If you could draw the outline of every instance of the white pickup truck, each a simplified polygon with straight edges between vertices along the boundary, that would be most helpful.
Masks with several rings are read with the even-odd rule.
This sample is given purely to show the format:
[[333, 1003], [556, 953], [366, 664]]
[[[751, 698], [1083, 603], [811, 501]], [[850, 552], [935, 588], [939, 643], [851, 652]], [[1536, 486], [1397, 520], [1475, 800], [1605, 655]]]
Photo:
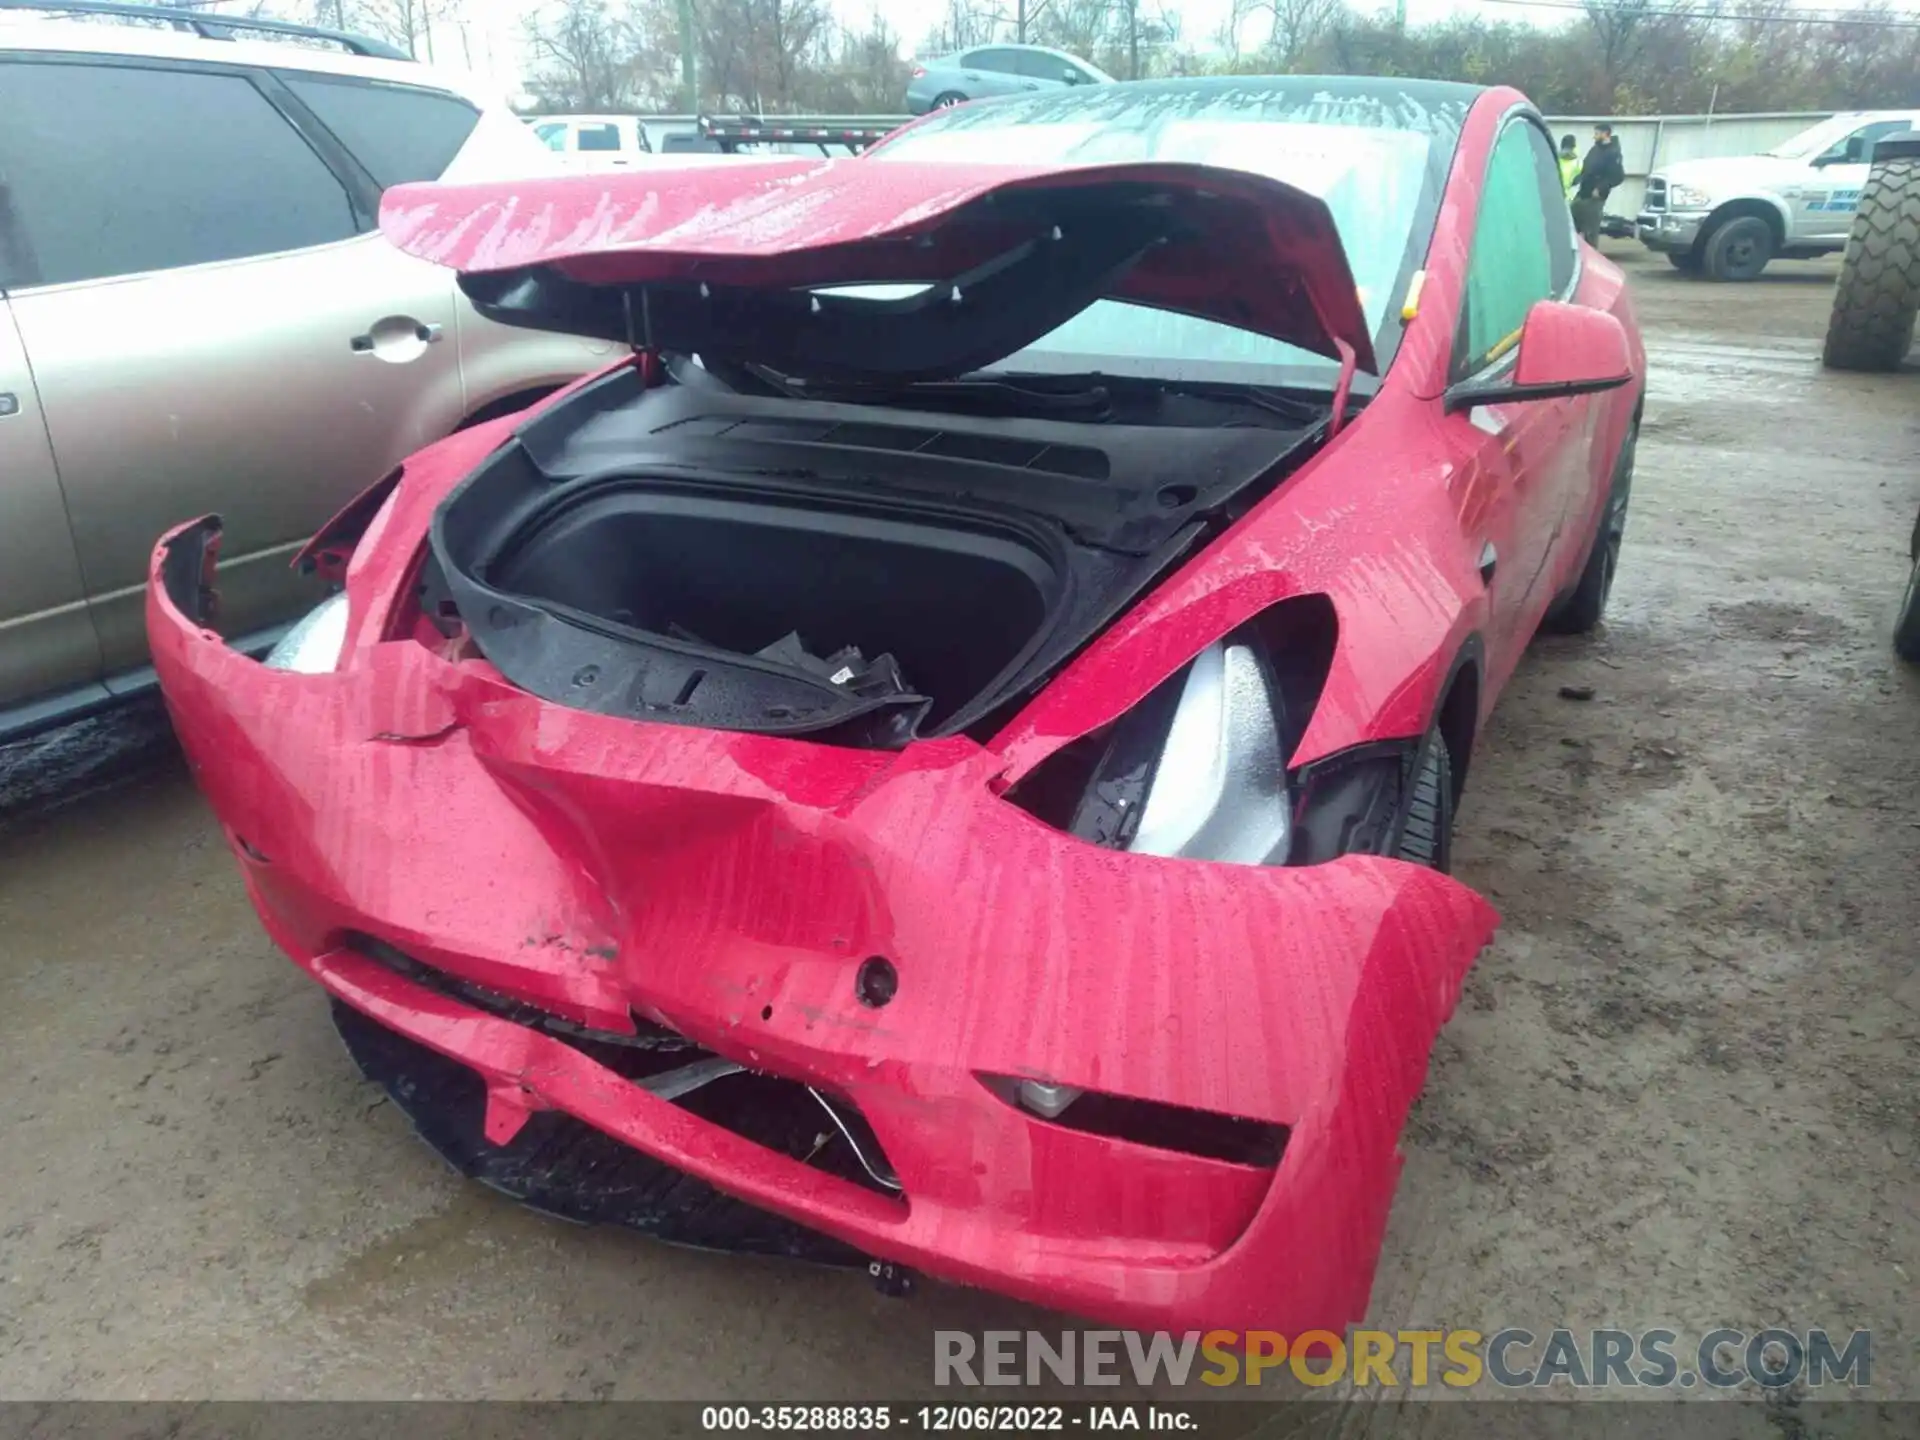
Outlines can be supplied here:
[[1842, 251], [1868, 174], [1874, 144], [1889, 136], [1920, 128], [1920, 110], [1859, 112], [1836, 115], [1759, 155], [1675, 162], [1650, 175], [1635, 229], [1643, 244], [1666, 255], [1677, 268], [1724, 281], [1753, 280], [1773, 258], [1801, 259]]
[[565, 157], [572, 168], [595, 170], [618, 169], [645, 163], [653, 151], [645, 126], [632, 115], [553, 115], [528, 118], [533, 134], [549, 149]]

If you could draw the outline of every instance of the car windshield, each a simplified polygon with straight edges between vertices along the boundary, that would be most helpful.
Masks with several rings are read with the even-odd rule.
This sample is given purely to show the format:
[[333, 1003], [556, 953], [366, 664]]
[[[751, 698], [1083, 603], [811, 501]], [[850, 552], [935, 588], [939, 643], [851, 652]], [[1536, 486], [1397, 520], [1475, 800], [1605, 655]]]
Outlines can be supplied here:
[[[871, 161], [995, 161], [1094, 164], [1158, 161], [1196, 163], [1243, 170], [1287, 182], [1326, 201], [1341, 237], [1384, 368], [1397, 335], [1400, 290], [1426, 249], [1435, 195], [1458, 136], [1458, 115], [1370, 96], [1337, 99], [1299, 87], [1288, 92], [1260, 88], [1149, 91], [1120, 87], [1091, 94], [959, 107], [933, 116], [871, 151]], [[1266, 384], [1329, 384], [1338, 366], [1325, 357], [1232, 326], [1104, 299], [995, 368], [1006, 371], [1132, 375], [1140, 378]]]
[[1818, 123], [1762, 153], [1772, 157], [1792, 159], [1805, 159], [1824, 152], [1867, 122], [1857, 115], [1841, 115]]

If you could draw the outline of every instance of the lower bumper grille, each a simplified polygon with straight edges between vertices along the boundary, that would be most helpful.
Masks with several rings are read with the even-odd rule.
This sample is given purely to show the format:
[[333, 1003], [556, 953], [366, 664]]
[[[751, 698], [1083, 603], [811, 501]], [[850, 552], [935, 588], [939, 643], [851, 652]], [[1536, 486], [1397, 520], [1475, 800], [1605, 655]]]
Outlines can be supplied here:
[[[567, 1114], [537, 1111], [510, 1143], [498, 1147], [485, 1138], [486, 1087], [477, 1073], [335, 1001], [334, 1023], [362, 1072], [385, 1088], [425, 1141], [459, 1170], [535, 1209], [581, 1223], [621, 1223], [667, 1241], [700, 1248], [785, 1256], [823, 1263], [858, 1265], [865, 1257], [844, 1244], [742, 1203]], [[538, 1031], [697, 1116], [775, 1152], [904, 1203], [898, 1180], [865, 1118], [851, 1102], [789, 1079], [741, 1069], [675, 1032], [637, 1019], [634, 1036], [586, 1029], [511, 997], [424, 964], [384, 943], [363, 935], [351, 947], [411, 982], [498, 1018]]]

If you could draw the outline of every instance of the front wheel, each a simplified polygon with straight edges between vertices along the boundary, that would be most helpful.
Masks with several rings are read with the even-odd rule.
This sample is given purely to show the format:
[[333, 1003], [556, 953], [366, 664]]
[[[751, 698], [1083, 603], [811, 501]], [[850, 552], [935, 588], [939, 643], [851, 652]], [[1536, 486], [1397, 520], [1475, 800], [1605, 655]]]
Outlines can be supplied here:
[[1629, 431], [1616, 463], [1605, 507], [1583, 571], [1573, 590], [1555, 604], [1542, 620], [1542, 629], [1561, 634], [1588, 634], [1598, 627], [1605, 611], [1623, 545], [1630, 500], [1638, 428]]
[[1437, 726], [1424, 738], [1393, 856], [1444, 873], [1450, 873], [1454, 794], [1450, 752]]
[[1714, 280], [1725, 282], [1753, 280], [1761, 274], [1775, 252], [1773, 232], [1766, 220], [1754, 215], [1737, 215], [1715, 228], [1704, 241], [1703, 265], [1707, 275]]
[[952, 108], [965, 103], [967, 97], [957, 92], [943, 92], [933, 102], [931, 108], [937, 110]]

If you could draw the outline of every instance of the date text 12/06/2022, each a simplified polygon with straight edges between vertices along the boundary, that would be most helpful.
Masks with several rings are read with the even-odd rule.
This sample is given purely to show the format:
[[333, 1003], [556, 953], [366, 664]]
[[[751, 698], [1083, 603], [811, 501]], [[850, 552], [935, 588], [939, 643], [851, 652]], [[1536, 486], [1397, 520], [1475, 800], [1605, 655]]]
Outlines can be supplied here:
[[1178, 1406], [1139, 1404], [1083, 1405], [1038, 1404], [1034, 1405], [961, 1404], [957, 1405], [726, 1405], [702, 1407], [701, 1429], [718, 1432], [767, 1431], [870, 1434], [895, 1431], [925, 1434], [991, 1432], [1022, 1434], [1071, 1431], [1146, 1431], [1193, 1433], [1201, 1427], [1192, 1411]]

